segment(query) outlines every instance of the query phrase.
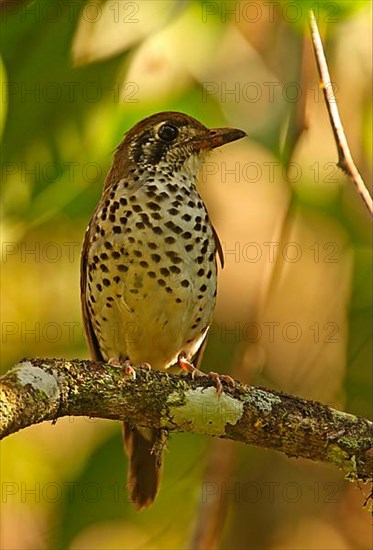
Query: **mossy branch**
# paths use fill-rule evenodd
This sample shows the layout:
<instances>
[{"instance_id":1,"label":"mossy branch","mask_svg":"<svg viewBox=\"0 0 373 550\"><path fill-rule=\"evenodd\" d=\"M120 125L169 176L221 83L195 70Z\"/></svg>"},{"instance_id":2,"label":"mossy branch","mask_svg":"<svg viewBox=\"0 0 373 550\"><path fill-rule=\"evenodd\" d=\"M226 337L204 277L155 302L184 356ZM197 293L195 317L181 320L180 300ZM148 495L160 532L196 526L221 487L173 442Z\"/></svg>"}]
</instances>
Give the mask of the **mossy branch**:
<instances>
[{"instance_id":1,"label":"mossy branch","mask_svg":"<svg viewBox=\"0 0 373 550\"><path fill-rule=\"evenodd\" d=\"M121 368L91 361L54 359L26 359L0 378L1 411L0 438L4 437L21 429L46 420L53 421L64 416L85 416L117 420L127 420L135 425L162 427L167 430L186 431L229 439L283 452L290 457L301 457L332 464L342 469L351 480L372 480L372 460L373 452L371 434L372 423L366 419L336 410L326 405L271 390L249 386L237 382L235 389L224 384L224 392L219 395L209 376L192 380L190 376L182 376L163 373L152 370L137 369L137 380L131 380Z\"/></svg>"}]
</instances>

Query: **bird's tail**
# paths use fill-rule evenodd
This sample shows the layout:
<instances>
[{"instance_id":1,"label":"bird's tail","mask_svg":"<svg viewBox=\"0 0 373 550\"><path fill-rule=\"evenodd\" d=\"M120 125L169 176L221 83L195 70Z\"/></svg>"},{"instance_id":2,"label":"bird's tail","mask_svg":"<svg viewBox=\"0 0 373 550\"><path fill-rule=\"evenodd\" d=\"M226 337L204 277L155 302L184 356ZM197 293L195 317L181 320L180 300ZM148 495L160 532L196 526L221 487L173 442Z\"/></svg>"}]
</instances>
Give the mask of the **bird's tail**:
<instances>
[{"instance_id":1,"label":"bird's tail","mask_svg":"<svg viewBox=\"0 0 373 550\"><path fill-rule=\"evenodd\" d=\"M162 438L161 430L135 427L125 422L123 424L123 436L124 446L129 458L128 477L128 485L131 501L138 510L150 506L153 502L156 496L159 486L161 470Z\"/></svg>"}]
</instances>

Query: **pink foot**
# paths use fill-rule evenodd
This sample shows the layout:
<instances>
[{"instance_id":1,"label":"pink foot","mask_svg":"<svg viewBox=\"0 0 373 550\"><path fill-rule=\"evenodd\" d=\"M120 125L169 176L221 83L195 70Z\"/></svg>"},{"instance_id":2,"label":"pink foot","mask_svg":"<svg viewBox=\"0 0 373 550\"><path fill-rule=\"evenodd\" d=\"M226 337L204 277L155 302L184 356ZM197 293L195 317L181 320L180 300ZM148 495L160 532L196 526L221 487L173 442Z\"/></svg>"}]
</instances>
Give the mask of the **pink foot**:
<instances>
[{"instance_id":1,"label":"pink foot","mask_svg":"<svg viewBox=\"0 0 373 550\"><path fill-rule=\"evenodd\" d=\"M180 354L178 358L178 366L186 372L191 374L192 378L209 376L214 382L216 386L216 390L218 394L222 394L223 388L222 381L235 388L235 382L233 378L228 375L220 375L212 371L208 375L200 370L194 367L192 363L187 360L184 355Z\"/></svg>"},{"instance_id":2,"label":"pink foot","mask_svg":"<svg viewBox=\"0 0 373 550\"><path fill-rule=\"evenodd\" d=\"M125 374L131 377L133 379L131 380L136 380L136 373L129 360L126 360L124 364Z\"/></svg>"},{"instance_id":3,"label":"pink foot","mask_svg":"<svg viewBox=\"0 0 373 550\"><path fill-rule=\"evenodd\" d=\"M131 380L136 380L136 373L129 360L125 360L124 362L117 358L110 358L107 363L114 367L124 369L125 374L131 377L133 379Z\"/></svg>"},{"instance_id":4,"label":"pink foot","mask_svg":"<svg viewBox=\"0 0 373 550\"><path fill-rule=\"evenodd\" d=\"M223 388L222 381L226 382L229 385L234 388L235 388L235 382L233 378L228 375L223 375L212 371L210 372L209 373L209 377L215 382L216 386L216 390L218 394L222 394Z\"/></svg>"}]
</instances>

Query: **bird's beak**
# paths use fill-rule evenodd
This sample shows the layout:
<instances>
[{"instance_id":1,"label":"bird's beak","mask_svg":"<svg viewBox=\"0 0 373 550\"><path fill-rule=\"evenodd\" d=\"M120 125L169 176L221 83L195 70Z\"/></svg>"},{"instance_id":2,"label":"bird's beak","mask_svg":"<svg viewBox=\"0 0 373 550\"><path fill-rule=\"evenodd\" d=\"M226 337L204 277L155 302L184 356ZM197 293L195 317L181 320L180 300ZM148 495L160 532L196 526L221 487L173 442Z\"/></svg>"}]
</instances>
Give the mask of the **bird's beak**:
<instances>
[{"instance_id":1,"label":"bird's beak","mask_svg":"<svg viewBox=\"0 0 373 550\"><path fill-rule=\"evenodd\" d=\"M244 137L247 135L244 131L238 129L230 128L217 128L213 129L210 129L203 135L193 139L195 145L200 151L204 150L207 151L221 146L227 143L235 141Z\"/></svg>"}]
</instances>

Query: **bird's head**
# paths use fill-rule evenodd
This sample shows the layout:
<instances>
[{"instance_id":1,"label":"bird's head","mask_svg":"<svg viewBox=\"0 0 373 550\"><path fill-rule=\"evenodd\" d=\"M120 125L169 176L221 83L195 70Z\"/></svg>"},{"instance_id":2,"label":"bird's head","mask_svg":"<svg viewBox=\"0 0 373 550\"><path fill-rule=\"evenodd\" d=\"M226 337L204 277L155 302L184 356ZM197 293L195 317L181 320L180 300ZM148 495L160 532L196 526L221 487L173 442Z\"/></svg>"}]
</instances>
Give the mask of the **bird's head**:
<instances>
[{"instance_id":1,"label":"bird's head","mask_svg":"<svg viewBox=\"0 0 373 550\"><path fill-rule=\"evenodd\" d=\"M128 131L117 149L114 161L120 163L124 161L136 167L140 170L152 173L169 171L173 173L186 168L196 174L203 160L208 152L227 143L241 138L247 135L241 130L230 128L221 128L209 129L191 116L177 112L161 112L142 120Z\"/></svg>"}]
</instances>

